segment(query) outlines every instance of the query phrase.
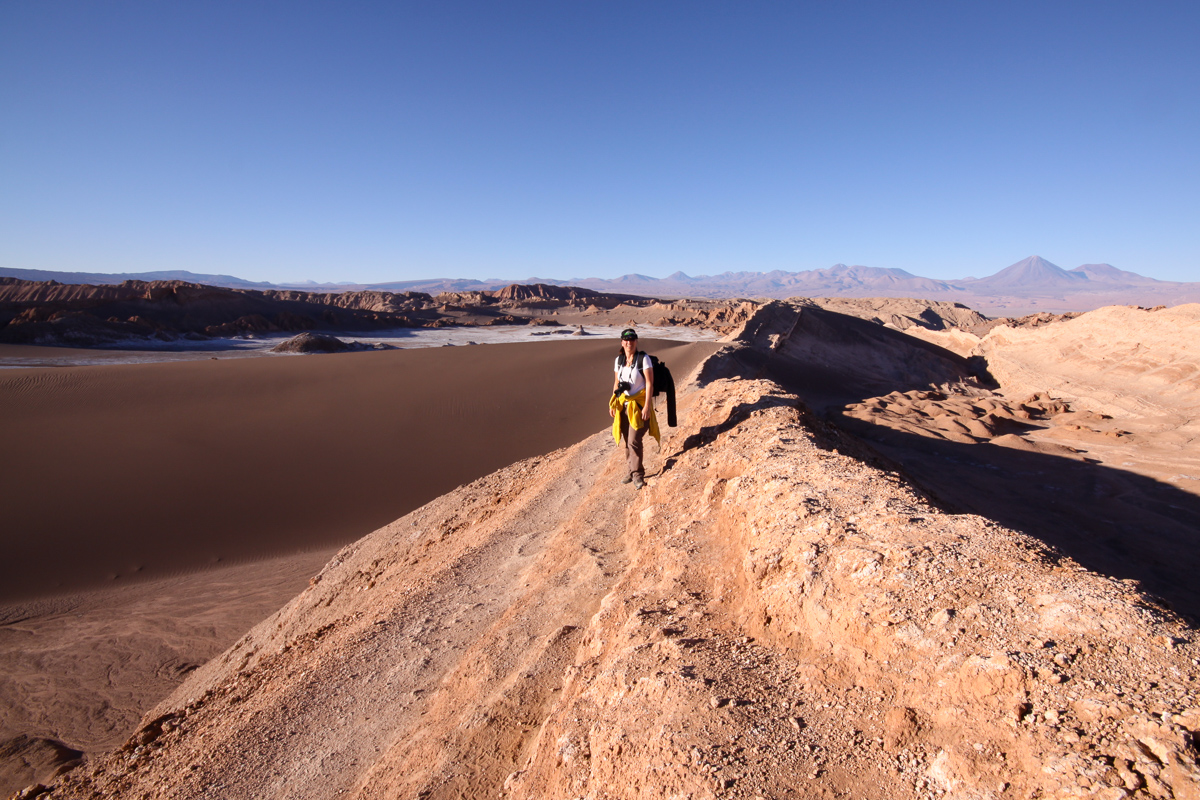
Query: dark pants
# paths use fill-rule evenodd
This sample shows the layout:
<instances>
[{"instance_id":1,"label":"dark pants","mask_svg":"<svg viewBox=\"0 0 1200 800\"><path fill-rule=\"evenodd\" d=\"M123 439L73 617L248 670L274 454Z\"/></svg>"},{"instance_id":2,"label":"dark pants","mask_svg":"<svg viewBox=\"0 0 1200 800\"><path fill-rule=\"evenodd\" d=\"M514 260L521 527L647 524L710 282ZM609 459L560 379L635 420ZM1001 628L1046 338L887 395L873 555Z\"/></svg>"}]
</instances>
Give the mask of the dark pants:
<instances>
[{"instance_id":1,"label":"dark pants","mask_svg":"<svg viewBox=\"0 0 1200 800\"><path fill-rule=\"evenodd\" d=\"M626 415L626 410L622 409L620 413L620 432L625 445L628 471L632 475L636 475L644 478L643 457L643 440L649 426L644 420L640 428L632 428Z\"/></svg>"}]
</instances>

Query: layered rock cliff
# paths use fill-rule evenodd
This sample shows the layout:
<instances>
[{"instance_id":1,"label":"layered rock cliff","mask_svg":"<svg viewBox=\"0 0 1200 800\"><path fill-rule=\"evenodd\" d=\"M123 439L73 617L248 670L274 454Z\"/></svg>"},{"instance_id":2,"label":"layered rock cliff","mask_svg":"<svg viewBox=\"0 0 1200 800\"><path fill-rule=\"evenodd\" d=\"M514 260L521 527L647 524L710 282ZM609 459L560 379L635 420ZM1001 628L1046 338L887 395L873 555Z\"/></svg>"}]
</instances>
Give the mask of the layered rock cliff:
<instances>
[{"instance_id":1,"label":"layered rock cliff","mask_svg":"<svg viewBox=\"0 0 1200 800\"><path fill-rule=\"evenodd\" d=\"M745 321L758 305L744 301L684 300L669 302L629 295L606 294L585 289L542 285L513 285L501 290L440 294L436 296L418 292L357 291L336 293L222 288L178 281L128 281L113 285L74 285L0 278L0 343L92 346L151 339L199 338L316 330L373 331L396 328L494 325L557 324L553 317L565 315L574 323L613 324L654 323L712 328L725 333Z\"/></svg>"},{"instance_id":2,"label":"layered rock cliff","mask_svg":"<svg viewBox=\"0 0 1200 800\"><path fill-rule=\"evenodd\" d=\"M815 379L795 374L808 367L840 385L816 395L853 397L898 380L971 379L963 361L926 347L909 352L880 325L839 327L827 312L778 304L760 309L739 340L710 360L681 393L680 421L650 453L650 485L640 492L619 484L620 460L606 431L572 447L510 466L448 494L342 550L295 600L196 673L149 715L124 748L67 774L50 791L52 797L243 798L481 798L838 797L873 798L1200 797L1193 733L1200 730L1195 632L1126 582L1091 572L1041 541L985 518L941 509L874 453L814 417L801 397ZM846 356L874 352L855 368ZM905 367L879 354L890 346Z\"/></svg>"}]
</instances>

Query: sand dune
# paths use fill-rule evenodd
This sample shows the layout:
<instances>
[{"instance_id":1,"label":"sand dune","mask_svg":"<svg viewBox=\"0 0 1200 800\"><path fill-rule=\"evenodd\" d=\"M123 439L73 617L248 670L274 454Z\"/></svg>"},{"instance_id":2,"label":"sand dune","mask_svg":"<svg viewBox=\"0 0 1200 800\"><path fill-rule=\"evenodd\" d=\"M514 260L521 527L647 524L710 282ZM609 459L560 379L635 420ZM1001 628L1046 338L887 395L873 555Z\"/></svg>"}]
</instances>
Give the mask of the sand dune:
<instances>
[{"instance_id":1,"label":"sand dune","mask_svg":"<svg viewBox=\"0 0 1200 800\"><path fill-rule=\"evenodd\" d=\"M298 551L338 547L463 483L514 461L574 442L604 426L614 343L588 340L302 357L11 371L0 372L0 414L5 419L7 456L0 465L5 521L0 598L10 600ZM646 347L683 372L716 345L647 341Z\"/></svg>"},{"instance_id":2,"label":"sand dune","mask_svg":"<svg viewBox=\"0 0 1200 800\"><path fill-rule=\"evenodd\" d=\"M151 580L0 606L0 796L48 777L78 752L95 753L120 745L146 709L170 692L196 667L223 651L249 628L296 594L330 557L328 551L315 551Z\"/></svg>"}]
</instances>

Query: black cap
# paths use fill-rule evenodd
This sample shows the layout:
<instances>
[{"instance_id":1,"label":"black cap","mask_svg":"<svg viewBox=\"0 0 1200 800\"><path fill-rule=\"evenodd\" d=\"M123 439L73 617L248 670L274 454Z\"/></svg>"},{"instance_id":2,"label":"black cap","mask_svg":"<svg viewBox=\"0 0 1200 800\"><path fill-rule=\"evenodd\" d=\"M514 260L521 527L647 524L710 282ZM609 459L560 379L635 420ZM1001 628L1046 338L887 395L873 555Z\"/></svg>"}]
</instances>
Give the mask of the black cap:
<instances>
[{"instance_id":1,"label":"black cap","mask_svg":"<svg viewBox=\"0 0 1200 800\"><path fill-rule=\"evenodd\" d=\"M638 336L635 330L631 328L626 328L628 329L623 330L620 337L623 340L637 340Z\"/></svg>"}]
</instances>

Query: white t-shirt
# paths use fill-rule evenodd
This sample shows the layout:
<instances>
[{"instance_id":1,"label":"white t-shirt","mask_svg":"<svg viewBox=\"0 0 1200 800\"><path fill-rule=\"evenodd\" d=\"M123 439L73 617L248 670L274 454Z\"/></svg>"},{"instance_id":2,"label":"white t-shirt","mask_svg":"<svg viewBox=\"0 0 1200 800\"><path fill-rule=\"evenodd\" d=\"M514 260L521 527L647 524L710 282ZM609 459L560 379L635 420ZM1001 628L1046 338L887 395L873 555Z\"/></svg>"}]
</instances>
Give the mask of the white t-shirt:
<instances>
[{"instance_id":1,"label":"white t-shirt","mask_svg":"<svg viewBox=\"0 0 1200 800\"><path fill-rule=\"evenodd\" d=\"M638 353L634 360L640 363L640 369L638 364L632 364L620 367L620 356L614 360L614 369L618 377L618 381L626 382L632 385L627 394L631 397L646 388L644 370L652 370L652 363L646 353Z\"/></svg>"}]
</instances>

